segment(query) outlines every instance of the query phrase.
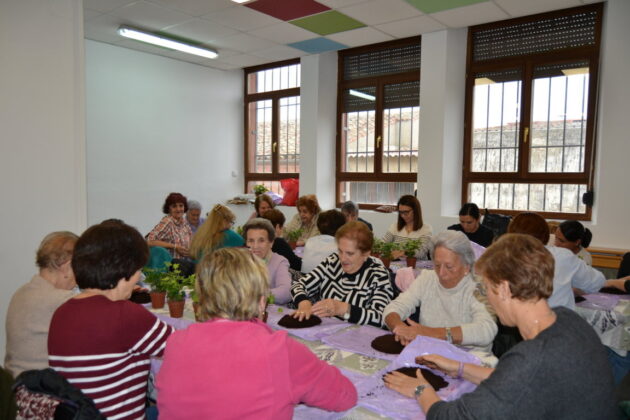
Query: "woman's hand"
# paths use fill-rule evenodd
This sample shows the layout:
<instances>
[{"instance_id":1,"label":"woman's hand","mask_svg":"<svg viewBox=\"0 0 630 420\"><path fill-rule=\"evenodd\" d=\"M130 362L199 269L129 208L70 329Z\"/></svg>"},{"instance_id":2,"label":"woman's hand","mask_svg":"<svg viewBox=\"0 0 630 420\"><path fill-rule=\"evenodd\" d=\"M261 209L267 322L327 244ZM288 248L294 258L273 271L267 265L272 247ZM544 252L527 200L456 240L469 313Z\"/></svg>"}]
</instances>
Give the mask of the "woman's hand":
<instances>
[{"instance_id":1,"label":"woman's hand","mask_svg":"<svg viewBox=\"0 0 630 420\"><path fill-rule=\"evenodd\" d=\"M391 372L385 375L384 378L385 385L389 388L403 395L411 398L415 398L415 389L420 385L430 386L429 384L423 376L419 368L416 372L416 379L399 372Z\"/></svg>"},{"instance_id":2,"label":"woman's hand","mask_svg":"<svg viewBox=\"0 0 630 420\"><path fill-rule=\"evenodd\" d=\"M392 253L392 260L396 260L399 259L405 255L404 251L400 250L393 250Z\"/></svg>"},{"instance_id":3,"label":"woman's hand","mask_svg":"<svg viewBox=\"0 0 630 420\"><path fill-rule=\"evenodd\" d=\"M298 305L297 311L294 312L291 316L298 319L300 321L311 318L310 317L312 312L312 307L311 302L307 300L302 300Z\"/></svg>"},{"instance_id":4,"label":"woman's hand","mask_svg":"<svg viewBox=\"0 0 630 420\"><path fill-rule=\"evenodd\" d=\"M395 327L392 331L395 335L395 339L405 346L412 341L419 335L428 335L424 330L426 327L409 319Z\"/></svg>"},{"instance_id":5,"label":"woman's hand","mask_svg":"<svg viewBox=\"0 0 630 420\"><path fill-rule=\"evenodd\" d=\"M190 252L188 248L182 247L184 246L175 245L174 250L183 256L188 257L190 256Z\"/></svg>"},{"instance_id":6,"label":"woman's hand","mask_svg":"<svg viewBox=\"0 0 630 420\"><path fill-rule=\"evenodd\" d=\"M325 299L318 302L313 305L312 311L316 316L322 317L343 316L346 312L348 308L348 303L332 299Z\"/></svg>"},{"instance_id":7,"label":"woman's hand","mask_svg":"<svg viewBox=\"0 0 630 420\"><path fill-rule=\"evenodd\" d=\"M303 247L305 245L305 241L303 240L300 240L296 241L296 246L299 247Z\"/></svg>"},{"instance_id":8,"label":"woman's hand","mask_svg":"<svg viewBox=\"0 0 630 420\"><path fill-rule=\"evenodd\" d=\"M440 355L432 354L427 355L419 356L415 358L416 363L426 366L429 368L439 370L454 378L458 376L459 366L460 362L455 360L449 359Z\"/></svg>"}]
</instances>

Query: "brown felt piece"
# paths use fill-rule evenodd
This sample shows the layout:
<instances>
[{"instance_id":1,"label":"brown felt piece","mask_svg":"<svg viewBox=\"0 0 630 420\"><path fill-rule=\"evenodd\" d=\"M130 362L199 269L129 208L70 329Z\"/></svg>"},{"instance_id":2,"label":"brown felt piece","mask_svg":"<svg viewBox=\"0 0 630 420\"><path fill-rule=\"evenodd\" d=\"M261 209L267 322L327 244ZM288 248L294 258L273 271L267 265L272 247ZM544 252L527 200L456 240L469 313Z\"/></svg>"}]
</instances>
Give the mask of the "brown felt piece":
<instances>
[{"instance_id":1,"label":"brown felt piece","mask_svg":"<svg viewBox=\"0 0 630 420\"><path fill-rule=\"evenodd\" d=\"M371 343L371 347L378 351L389 354L400 354L404 348L404 347L401 343L396 341L394 334L385 334L387 335L380 336L374 339Z\"/></svg>"},{"instance_id":2,"label":"brown felt piece","mask_svg":"<svg viewBox=\"0 0 630 420\"><path fill-rule=\"evenodd\" d=\"M448 382L442 377L435 374L431 371L424 368L420 368L422 374L427 381L433 388L436 391L448 386ZM417 367L404 367L394 370L401 373L416 379L416 373Z\"/></svg>"},{"instance_id":3,"label":"brown felt piece","mask_svg":"<svg viewBox=\"0 0 630 420\"><path fill-rule=\"evenodd\" d=\"M305 319L302 321L300 321L296 318L294 318L290 315L286 315L278 321L278 325L287 328L307 328L315 326L321 324L321 319L315 315L311 315L309 319Z\"/></svg>"},{"instance_id":4,"label":"brown felt piece","mask_svg":"<svg viewBox=\"0 0 630 420\"><path fill-rule=\"evenodd\" d=\"M131 297L128 299L135 303L142 304L150 303L151 301L150 295L149 292L141 291L133 291Z\"/></svg>"},{"instance_id":5,"label":"brown felt piece","mask_svg":"<svg viewBox=\"0 0 630 420\"><path fill-rule=\"evenodd\" d=\"M604 287L599 290L600 293L612 294L617 295L625 295L626 293L616 288L612 287Z\"/></svg>"}]
</instances>

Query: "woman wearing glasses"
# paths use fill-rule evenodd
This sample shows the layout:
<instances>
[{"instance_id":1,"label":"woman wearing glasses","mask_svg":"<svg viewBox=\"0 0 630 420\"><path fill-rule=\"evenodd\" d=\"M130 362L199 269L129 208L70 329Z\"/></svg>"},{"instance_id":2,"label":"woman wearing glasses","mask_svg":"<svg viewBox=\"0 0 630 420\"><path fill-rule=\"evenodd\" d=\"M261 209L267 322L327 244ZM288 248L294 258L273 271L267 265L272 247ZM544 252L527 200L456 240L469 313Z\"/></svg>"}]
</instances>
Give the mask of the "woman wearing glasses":
<instances>
[{"instance_id":1,"label":"woman wearing glasses","mask_svg":"<svg viewBox=\"0 0 630 420\"><path fill-rule=\"evenodd\" d=\"M200 260L205 255L217 249L227 247L239 247L244 246L244 239L231 229L235 221L235 214L228 208L220 204L216 204L208 215L207 219L193 237L191 247L191 255Z\"/></svg>"},{"instance_id":2,"label":"woman wearing glasses","mask_svg":"<svg viewBox=\"0 0 630 420\"><path fill-rule=\"evenodd\" d=\"M432 227L428 224L423 222L421 207L417 198L411 195L403 195L399 200L397 205L398 213L398 217L397 222L393 223L383 237L384 242L404 243L410 240L421 240L422 244L416 253L416 257L422 259L427 259L430 244L430 240L432 233ZM403 251L394 251L392 257L395 259L404 255Z\"/></svg>"}]
</instances>

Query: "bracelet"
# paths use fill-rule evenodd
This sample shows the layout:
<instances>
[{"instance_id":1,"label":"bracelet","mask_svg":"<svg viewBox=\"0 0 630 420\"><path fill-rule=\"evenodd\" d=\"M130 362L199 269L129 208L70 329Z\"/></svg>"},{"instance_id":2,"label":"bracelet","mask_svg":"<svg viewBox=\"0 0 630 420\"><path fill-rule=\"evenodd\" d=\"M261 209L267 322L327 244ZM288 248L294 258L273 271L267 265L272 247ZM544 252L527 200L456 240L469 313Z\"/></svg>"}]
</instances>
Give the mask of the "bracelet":
<instances>
[{"instance_id":1,"label":"bracelet","mask_svg":"<svg viewBox=\"0 0 630 420\"><path fill-rule=\"evenodd\" d=\"M457 373L456 379L462 379L464 368L464 363L460 361Z\"/></svg>"}]
</instances>

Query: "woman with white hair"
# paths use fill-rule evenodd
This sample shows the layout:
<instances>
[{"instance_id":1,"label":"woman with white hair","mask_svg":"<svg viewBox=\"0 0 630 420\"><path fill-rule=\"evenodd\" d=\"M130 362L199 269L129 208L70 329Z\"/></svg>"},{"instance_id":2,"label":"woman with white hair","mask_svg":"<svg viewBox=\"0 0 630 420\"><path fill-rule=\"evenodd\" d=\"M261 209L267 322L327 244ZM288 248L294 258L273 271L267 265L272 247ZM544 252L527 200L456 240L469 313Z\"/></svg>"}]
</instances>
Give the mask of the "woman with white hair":
<instances>
[{"instance_id":1,"label":"woman with white hair","mask_svg":"<svg viewBox=\"0 0 630 420\"><path fill-rule=\"evenodd\" d=\"M196 233L197 229L205 222L205 218L201 217L202 207L198 201L194 200L188 200L188 209L186 213L186 220L190 226L193 234Z\"/></svg>"},{"instance_id":2,"label":"woman with white hair","mask_svg":"<svg viewBox=\"0 0 630 420\"><path fill-rule=\"evenodd\" d=\"M434 270L423 270L409 288L386 307L383 314L387 326L396 335L396 340L406 345L419 335L446 340L451 343L470 347L483 355L490 355L492 343L497 331L497 325L484 303L478 300L474 293L478 284L473 278L472 269L475 261L474 254L468 238L462 232L452 231L444 231L432 239ZM416 307L420 307L419 324L408 318L416 311Z\"/></svg>"}]
</instances>

